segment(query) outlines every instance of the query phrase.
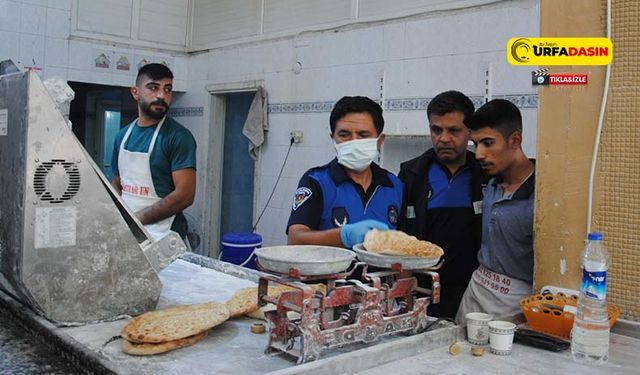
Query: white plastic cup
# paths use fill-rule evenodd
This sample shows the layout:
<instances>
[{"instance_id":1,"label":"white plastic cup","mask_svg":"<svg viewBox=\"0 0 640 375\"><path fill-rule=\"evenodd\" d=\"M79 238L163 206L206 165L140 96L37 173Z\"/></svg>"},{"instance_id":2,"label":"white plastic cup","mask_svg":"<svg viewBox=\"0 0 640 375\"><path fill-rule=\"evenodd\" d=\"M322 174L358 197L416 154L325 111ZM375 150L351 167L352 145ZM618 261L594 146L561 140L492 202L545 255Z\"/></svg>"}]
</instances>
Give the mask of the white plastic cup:
<instances>
[{"instance_id":1,"label":"white plastic cup","mask_svg":"<svg viewBox=\"0 0 640 375\"><path fill-rule=\"evenodd\" d=\"M489 314L478 312L472 312L465 315L467 327L467 338L470 343L474 345L486 345L489 341L489 335L488 324L493 318L493 316Z\"/></svg>"},{"instance_id":2,"label":"white plastic cup","mask_svg":"<svg viewBox=\"0 0 640 375\"><path fill-rule=\"evenodd\" d=\"M505 356L511 354L513 342L514 334L516 327L514 323L506 321L492 321L488 323L489 332L490 350L492 354Z\"/></svg>"}]
</instances>

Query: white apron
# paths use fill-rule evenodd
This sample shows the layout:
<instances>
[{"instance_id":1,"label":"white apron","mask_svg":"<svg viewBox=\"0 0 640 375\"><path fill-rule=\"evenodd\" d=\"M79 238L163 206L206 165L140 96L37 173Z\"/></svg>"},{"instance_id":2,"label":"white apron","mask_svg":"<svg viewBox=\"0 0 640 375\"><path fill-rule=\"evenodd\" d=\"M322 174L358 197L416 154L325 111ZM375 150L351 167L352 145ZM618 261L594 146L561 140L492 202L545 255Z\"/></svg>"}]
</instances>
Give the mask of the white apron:
<instances>
[{"instance_id":1,"label":"white apron","mask_svg":"<svg viewBox=\"0 0 640 375\"><path fill-rule=\"evenodd\" d=\"M162 199L156 193L153 183L150 162L150 157L155 145L158 134L165 120L166 116L158 123L147 152L136 152L125 150L124 146L138 120L131 125L127 131L120 145L118 160L118 164L122 189L122 196L123 200L134 213L151 206ZM169 232L175 216L175 215L158 222L145 225L145 228L154 239L158 240L163 237Z\"/></svg>"},{"instance_id":2,"label":"white apron","mask_svg":"<svg viewBox=\"0 0 640 375\"><path fill-rule=\"evenodd\" d=\"M492 314L494 318L517 313L521 310L519 304L521 299L532 294L533 289L531 284L524 281L493 272L481 265L472 275L472 277L461 301L459 309L456 315L456 321L460 324L465 323L465 315L470 312L481 312Z\"/></svg>"}]
</instances>

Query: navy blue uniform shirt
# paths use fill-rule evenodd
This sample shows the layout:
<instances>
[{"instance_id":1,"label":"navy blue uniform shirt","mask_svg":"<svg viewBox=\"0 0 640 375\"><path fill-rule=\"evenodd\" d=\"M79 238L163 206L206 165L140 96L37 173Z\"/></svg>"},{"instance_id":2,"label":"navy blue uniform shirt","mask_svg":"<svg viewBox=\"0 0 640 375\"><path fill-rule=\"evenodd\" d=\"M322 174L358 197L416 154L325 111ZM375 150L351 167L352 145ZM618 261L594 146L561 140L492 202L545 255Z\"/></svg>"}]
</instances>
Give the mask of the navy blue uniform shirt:
<instances>
[{"instance_id":1,"label":"navy blue uniform shirt","mask_svg":"<svg viewBox=\"0 0 640 375\"><path fill-rule=\"evenodd\" d=\"M373 219L386 223L392 229L396 228L398 218L402 202L403 185L397 177L373 163L371 164L372 176L372 181L367 191L348 177L343 167L335 159L326 165L311 169L304 174L299 183L294 199L287 227L296 224L303 224L314 230L326 230L367 219Z\"/></svg>"}]
</instances>

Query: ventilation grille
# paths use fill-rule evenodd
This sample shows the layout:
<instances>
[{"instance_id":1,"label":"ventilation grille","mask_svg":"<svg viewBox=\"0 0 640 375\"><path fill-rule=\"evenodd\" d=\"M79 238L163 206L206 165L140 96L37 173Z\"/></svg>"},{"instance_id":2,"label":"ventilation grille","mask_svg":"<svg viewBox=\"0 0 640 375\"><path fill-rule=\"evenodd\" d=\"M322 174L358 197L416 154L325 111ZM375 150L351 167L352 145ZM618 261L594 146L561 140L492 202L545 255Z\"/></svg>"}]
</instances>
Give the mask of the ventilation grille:
<instances>
[{"instance_id":1,"label":"ventilation grille","mask_svg":"<svg viewBox=\"0 0 640 375\"><path fill-rule=\"evenodd\" d=\"M53 159L53 160L39 164L34 175L34 191L41 201L53 203L60 203L72 199L79 191L81 182L79 169L75 163L64 160ZM55 184L51 182L53 177L57 177L57 181L61 181L60 185L64 184L63 189L56 188ZM64 172L64 176L59 175Z\"/></svg>"}]
</instances>

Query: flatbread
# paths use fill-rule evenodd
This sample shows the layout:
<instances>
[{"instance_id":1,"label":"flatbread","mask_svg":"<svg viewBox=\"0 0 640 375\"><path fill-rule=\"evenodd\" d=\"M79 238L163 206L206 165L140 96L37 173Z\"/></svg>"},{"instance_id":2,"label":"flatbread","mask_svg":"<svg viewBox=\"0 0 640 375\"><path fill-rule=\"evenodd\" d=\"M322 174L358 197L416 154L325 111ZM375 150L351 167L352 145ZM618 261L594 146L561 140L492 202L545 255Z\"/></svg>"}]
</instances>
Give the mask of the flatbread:
<instances>
[{"instance_id":1,"label":"flatbread","mask_svg":"<svg viewBox=\"0 0 640 375\"><path fill-rule=\"evenodd\" d=\"M245 316L255 319L267 321L265 314L267 311L271 311L276 310L276 306L273 304L269 303L269 304L260 307L253 311L246 313Z\"/></svg>"},{"instance_id":2,"label":"flatbread","mask_svg":"<svg viewBox=\"0 0 640 375\"><path fill-rule=\"evenodd\" d=\"M233 318L242 316L258 310L258 287L247 287L239 290L225 303L230 313L230 318ZM268 287L268 296L279 297L284 291L288 289L287 287L279 285L274 285Z\"/></svg>"},{"instance_id":3,"label":"flatbread","mask_svg":"<svg viewBox=\"0 0 640 375\"><path fill-rule=\"evenodd\" d=\"M231 299L226 302L226 305L230 313L231 318L239 317L245 315L259 319L264 319L264 313L258 309L258 287L251 287L241 289L234 294ZM282 292L296 290L293 288L278 284L268 286L268 295L276 298L280 296ZM315 290L326 294L326 285L321 284L308 285Z\"/></svg>"},{"instance_id":4,"label":"flatbread","mask_svg":"<svg viewBox=\"0 0 640 375\"><path fill-rule=\"evenodd\" d=\"M249 313L244 316L246 316L254 319L268 321L266 317L266 312L275 310L278 308L273 304L269 304L266 305L259 308L255 311ZM302 316L300 314L294 311L287 311L287 319L292 320L298 319Z\"/></svg>"},{"instance_id":5,"label":"flatbread","mask_svg":"<svg viewBox=\"0 0 640 375\"><path fill-rule=\"evenodd\" d=\"M163 353L180 348L190 346L202 340L207 335L208 331L204 331L198 334L184 338L160 343L134 343L124 339L122 348L124 353L132 355L151 355Z\"/></svg>"},{"instance_id":6,"label":"flatbread","mask_svg":"<svg viewBox=\"0 0 640 375\"><path fill-rule=\"evenodd\" d=\"M189 337L198 334L222 323L229 318L229 312L225 304L214 302L199 304L183 305L146 313L132 319L122 330L121 335L124 339L134 343L162 343Z\"/></svg>"},{"instance_id":7,"label":"flatbread","mask_svg":"<svg viewBox=\"0 0 640 375\"><path fill-rule=\"evenodd\" d=\"M401 231L393 230L388 230L384 231L373 229L365 234L364 246L366 250L371 252L389 255L425 257L441 257L444 253L442 248L430 242L426 241L420 240Z\"/></svg>"}]
</instances>

